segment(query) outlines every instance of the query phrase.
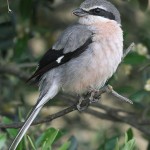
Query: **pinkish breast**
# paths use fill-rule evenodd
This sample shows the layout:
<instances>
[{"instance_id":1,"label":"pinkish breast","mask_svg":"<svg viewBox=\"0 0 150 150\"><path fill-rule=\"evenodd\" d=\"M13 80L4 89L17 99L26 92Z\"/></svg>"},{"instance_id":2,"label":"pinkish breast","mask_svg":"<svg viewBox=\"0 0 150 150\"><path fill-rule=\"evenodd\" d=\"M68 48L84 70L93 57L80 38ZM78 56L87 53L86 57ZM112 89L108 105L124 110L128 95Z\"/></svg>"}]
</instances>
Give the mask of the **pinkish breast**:
<instances>
[{"instance_id":1,"label":"pinkish breast","mask_svg":"<svg viewBox=\"0 0 150 150\"><path fill-rule=\"evenodd\" d=\"M74 93L82 93L86 92L89 88L95 88L97 89L103 86L108 79L113 75L117 68L121 60L123 53L123 40L122 31L119 25L114 21L105 23L97 24L96 24L91 28L90 28L93 32L94 33L93 38L93 42L88 48L84 54L76 59L70 62L69 66L74 67L72 68L68 68L67 71L67 77L66 82L64 86L65 91L70 91Z\"/></svg>"}]
</instances>

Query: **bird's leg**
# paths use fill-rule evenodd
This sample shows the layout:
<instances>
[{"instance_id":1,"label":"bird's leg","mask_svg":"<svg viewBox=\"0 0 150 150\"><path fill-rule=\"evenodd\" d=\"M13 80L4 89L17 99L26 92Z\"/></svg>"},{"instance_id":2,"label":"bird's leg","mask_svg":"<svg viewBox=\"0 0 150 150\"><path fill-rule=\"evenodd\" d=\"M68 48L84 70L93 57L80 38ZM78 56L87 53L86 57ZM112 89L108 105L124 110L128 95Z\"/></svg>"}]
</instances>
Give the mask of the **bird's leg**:
<instances>
[{"instance_id":1,"label":"bird's leg","mask_svg":"<svg viewBox=\"0 0 150 150\"><path fill-rule=\"evenodd\" d=\"M101 94L99 94L99 90L91 88L90 89L89 94L90 92L90 98L89 96L90 103L97 103L101 97Z\"/></svg>"},{"instance_id":2,"label":"bird's leg","mask_svg":"<svg viewBox=\"0 0 150 150\"><path fill-rule=\"evenodd\" d=\"M82 96L80 96L79 101L77 105L78 112L79 110L80 112L85 110L85 108L86 110L89 104L87 102L86 105L81 104L84 103L82 102L87 100Z\"/></svg>"},{"instance_id":3,"label":"bird's leg","mask_svg":"<svg viewBox=\"0 0 150 150\"><path fill-rule=\"evenodd\" d=\"M91 87L90 87L87 93L81 96L80 95L79 101L77 105L77 108L80 112L85 110L89 105L89 104L94 103L96 103L100 100L102 92L101 94L100 91ZM104 87L100 89L100 90L104 88L104 89L107 87ZM85 101L86 101L87 99L87 102L82 102Z\"/></svg>"}]
</instances>

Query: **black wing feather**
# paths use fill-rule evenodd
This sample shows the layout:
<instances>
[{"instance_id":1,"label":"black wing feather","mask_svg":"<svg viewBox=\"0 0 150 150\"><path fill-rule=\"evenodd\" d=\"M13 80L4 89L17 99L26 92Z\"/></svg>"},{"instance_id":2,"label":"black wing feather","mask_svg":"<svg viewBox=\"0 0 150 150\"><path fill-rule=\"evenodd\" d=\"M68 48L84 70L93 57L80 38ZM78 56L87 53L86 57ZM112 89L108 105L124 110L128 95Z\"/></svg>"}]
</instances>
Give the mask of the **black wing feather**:
<instances>
[{"instance_id":1,"label":"black wing feather","mask_svg":"<svg viewBox=\"0 0 150 150\"><path fill-rule=\"evenodd\" d=\"M43 67L55 61L61 56L63 55L63 49L61 50L55 50L51 49L47 51L44 55L39 62L38 70L42 69Z\"/></svg>"},{"instance_id":2,"label":"black wing feather","mask_svg":"<svg viewBox=\"0 0 150 150\"><path fill-rule=\"evenodd\" d=\"M39 63L39 67L38 68L35 72L28 80L29 81L34 78L36 78L35 81L39 81L42 75L48 71L61 65L64 64L72 59L77 57L85 51L89 45L90 44L92 43L92 39L90 37L82 46L75 50L75 51L64 54L63 52L63 48L62 50L51 50L53 49L48 50L42 58ZM63 56L64 56L59 64L57 61L56 61L59 57Z\"/></svg>"}]
</instances>

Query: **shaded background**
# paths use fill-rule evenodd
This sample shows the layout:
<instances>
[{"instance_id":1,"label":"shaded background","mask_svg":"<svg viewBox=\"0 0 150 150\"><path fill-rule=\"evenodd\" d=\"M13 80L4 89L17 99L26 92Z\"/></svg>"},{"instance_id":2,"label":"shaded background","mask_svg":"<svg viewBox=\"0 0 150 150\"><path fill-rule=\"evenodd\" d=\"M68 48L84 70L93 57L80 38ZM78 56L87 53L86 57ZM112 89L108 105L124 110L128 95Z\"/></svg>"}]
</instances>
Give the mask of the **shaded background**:
<instances>
[{"instance_id":1,"label":"shaded background","mask_svg":"<svg viewBox=\"0 0 150 150\"><path fill-rule=\"evenodd\" d=\"M25 118L26 115L35 103L38 96L38 88L34 85L29 85L25 83L26 79L32 74L36 67L38 61L45 51L49 49L63 30L69 25L75 22L77 19L71 12L74 8L78 7L82 0L14 0L10 0L10 7L13 13L8 13L7 4L7 0L1 0L0 3L0 104L0 121L5 116L16 122L21 118ZM121 94L130 98L134 102L134 106L113 100L113 98L107 95L102 96L102 104L105 104L111 107L120 108L124 110L135 112L139 114L139 118L134 119L149 119L150 115L149 106L150 98L150 2L147 0L132 0L128 1L118 0L114 0L113 2L120 11L122 20L122 28L124 32L124 47L127 48L131 42L135 42L135 49L127 56L118 69L117 73L113 76L109 83L114 87L114 89ZM33 136L38 136L46 129L51 126L65 131L65 135L61 141L63 144L63 141L71 136L74 136L79 150L101 150L100 147L105 144L107 140L113 137L117 137L122 138L122 136L127 129L131 127L133 129L134 137L136 140L136 149L146 150L150 149L148 145L150 139L149 136L135 129L131 126L125 123L119 123L109 121L105 121L83 113L74 112L66 116L56 120L51 123L44 124L31 128L28 133L33 135L32 131L40 130ZM68 98L56 97L55 100L47 104L42 110L39 116L41 118L62 109L62 105L69 105ZM6 148L12 139L11 137L7 136L4 148ZM148 124L146 127L141 125L143 128L150 129ZM5 130L0 130L1 134L5 134ZM18 114L22 114L20 118Z\"/></svg>"}]
</instances>

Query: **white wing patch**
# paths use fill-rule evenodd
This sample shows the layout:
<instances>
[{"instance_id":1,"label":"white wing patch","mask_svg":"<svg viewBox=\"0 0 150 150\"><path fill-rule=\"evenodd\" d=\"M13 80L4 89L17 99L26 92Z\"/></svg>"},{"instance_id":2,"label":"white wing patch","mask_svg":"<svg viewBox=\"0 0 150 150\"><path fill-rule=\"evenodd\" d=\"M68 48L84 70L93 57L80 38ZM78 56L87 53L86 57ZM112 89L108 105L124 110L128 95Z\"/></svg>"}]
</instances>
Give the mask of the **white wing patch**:
<instances>
[{"instance_id":1,"label":"white wing patch","mask_svg":"<svg viewBox=\"0 0 150 150\"><path fill-rule=\"evenodd\" d=\"M59 57L56 61L57 63L61 63L61 60L65 57L63 56Z\"/></svg>"}]
</instances>

